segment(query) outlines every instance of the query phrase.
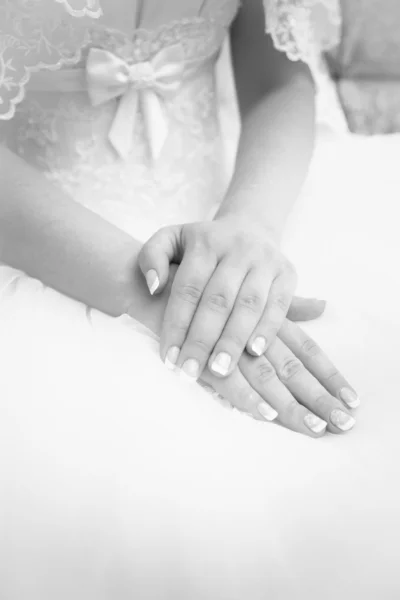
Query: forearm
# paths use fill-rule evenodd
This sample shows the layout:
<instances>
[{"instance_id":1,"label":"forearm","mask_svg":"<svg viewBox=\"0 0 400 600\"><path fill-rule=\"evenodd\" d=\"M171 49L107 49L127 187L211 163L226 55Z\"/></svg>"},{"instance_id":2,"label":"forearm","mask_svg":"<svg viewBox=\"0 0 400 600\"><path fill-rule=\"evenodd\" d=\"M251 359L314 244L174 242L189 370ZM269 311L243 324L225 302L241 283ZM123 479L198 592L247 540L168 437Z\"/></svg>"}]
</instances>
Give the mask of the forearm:
<instances>
[{"instance_id":1,"label":"forearm","mask_svg":"<svg viewBox=\"0 0 400 600\"><path fill-rule=\"evenodd\" d=\"M29 166L15 155L2 148L0 154L0 261L23 271L47 285L73 298L113 316L121 315L128 310L140 316L148 296L146 287L136 263L141 244L97 215L77 203L45 179L42 174Z\"/></svg>"},{"instance_id":2,"label":"forearm","mask_svg":"<svg viewBox=\"0 0 400 600\"><path fill-rule=\"evenodd\" d=\"M231 32L233 62L242 126L235 171L226 197L217 216L238 215L242 218L248 217L267 227L279 237L291 208L299 193L307 172L314 142L314 84L308 67L303 63L290 61L285 54L276 50L270 36L265 33L265 20L262 0L243 3Z\"/></svg>"},{"instance_id":3,"label":"forearm","mask_svg":"<svg viewBox=\"0 0 400 600\"><path fill-rule=\"evenodd\" d=\"M307 77L300 76L289 83L272 91L261 98L258 102L243 113L242 131L238 151L235 171L228 192L217 216L236 215L245 215L266 226L279 238L292 207L299 194L307 172L312 153L314 140L314 112L313 89Z\"/></svg>"}]
</instances>

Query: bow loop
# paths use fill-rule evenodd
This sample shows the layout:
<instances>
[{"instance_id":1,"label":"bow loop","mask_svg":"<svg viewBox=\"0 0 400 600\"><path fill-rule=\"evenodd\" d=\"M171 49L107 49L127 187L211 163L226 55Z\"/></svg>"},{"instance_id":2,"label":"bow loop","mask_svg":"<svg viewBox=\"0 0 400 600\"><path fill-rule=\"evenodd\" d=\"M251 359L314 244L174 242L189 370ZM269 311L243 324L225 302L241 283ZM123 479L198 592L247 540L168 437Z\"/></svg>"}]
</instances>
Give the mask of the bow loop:
<instances>
[{"instance_id":1,"label":"bow loop","mask_svg":"<svg viewBox=\"0 0 400 600\"><path fill-rule=\"evenodd\" d=\"M98 106L113 99L118 99L119 103L109 136L110 141L120 156L126 157L131 150L137 112L139 104L139 95L143 93L143 100L150 99L149 105L152 109L143 111L143 116L146 122L149 142L154 155L161 150L167 134L167 126L164 108L164 101L167 96L176 92L181 85L184 72L184 52L181 44L163 49L150 60L133 64L128 63L119 57L105 50L93 48L89 51L86 68L87 86L89 97L93 106ZM155 129L148 120L161 118L165 122L159 129L164 139L155 139Z\"/></svg>"}]
</instances>

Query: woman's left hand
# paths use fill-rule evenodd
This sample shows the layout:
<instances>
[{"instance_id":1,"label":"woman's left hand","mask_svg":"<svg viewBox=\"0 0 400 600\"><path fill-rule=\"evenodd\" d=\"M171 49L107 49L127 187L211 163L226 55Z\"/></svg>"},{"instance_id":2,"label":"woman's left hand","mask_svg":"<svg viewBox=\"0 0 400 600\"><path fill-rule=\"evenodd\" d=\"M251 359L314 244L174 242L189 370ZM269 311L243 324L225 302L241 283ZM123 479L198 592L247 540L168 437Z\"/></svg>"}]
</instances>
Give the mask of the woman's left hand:
<instances>
[{"instance_id":1,"label":"woman's left hand","mask_svg":"<svg viewBox=\"0 0 400 600\"><path fill-rule=\"evenodd\" d=\"M327 430L333 433L344 433L352 429L356 421L350 411L359 406L360 401L354 390L325 354L309 336L295 324L285 319L284 324L265 355L256 358L243 354L237 367L230 376L224 379L215 377L208 371L203 373L200 382L210 387L236 408L260 421L275 421L289 429L313 437L321 437Z\"/></svg>"},{"instance_id":2,"label":"woman's left hand","mask_svg":"<svg viewBox=\"0 0 400 600\"><path fill-rule=\"evenodd\" d=\"M290 307L296 284L296 276L293 266L282 254L272 234L259 224L241 218L225 217L215 221L166 227L159 230L143 247L138 261L152 293L161 292L167 283L170 263L180 264L174 280L165 314L160 344L161 358L169 365L179 366L189 378L197 379L208 365L213 374L220 377L226 377L234 371L245 348L252 356L260 356L264 354L280 329Z\"/></svg>"}]
</instances>

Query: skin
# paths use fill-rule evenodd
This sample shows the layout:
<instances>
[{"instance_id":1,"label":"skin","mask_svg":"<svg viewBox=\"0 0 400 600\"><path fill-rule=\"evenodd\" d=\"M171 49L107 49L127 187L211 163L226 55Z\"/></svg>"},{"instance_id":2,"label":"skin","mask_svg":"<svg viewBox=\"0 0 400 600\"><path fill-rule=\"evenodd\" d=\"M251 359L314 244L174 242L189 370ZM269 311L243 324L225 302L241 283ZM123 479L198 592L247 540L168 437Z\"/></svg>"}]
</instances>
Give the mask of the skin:
<instances>
[{"instance_id":1,"label":"skin","mask_svg":"<svg viewBox=\"0 0 400 600\"><path fill-rule=\"evenodd\" d=\"M229 401L234 407L260 421L274 421L294 431L316 438L323 436L328 431L337 435L351 430L355 423L352 410L358 407L360 402L356 392L311 337L296 324L286 319L266 354L259 357L252 357L247 353L243 353L236 368L227 378L216 377L210 370L205 370L198 382L210 388ZM158 335L162 329L164 312L170 297L177 266L173 265L165 289L157 296L151 297L150 304L157 309L147 313L142 319L146 326ZM319 302L296 300L290 316L304 318L316 317L323 308ZM183 375L173 364L168 366Z\"/></svg>"},{"instance_id":2,"label":"skin","mask_svg":"<svg viewBox=\"0 0 400 600\"><path fill-rule=\"evenodd\" d=\"M167 305L181 284L175 283L176 267L167 266L163 287L158 295L149 300L148 289L139 266L140 243L75 201L22 159L5 148L0 146L0 261L22 271L66 295L112 316L128 314L160 335ZM307 72L301 67L306 79L293 77L293 72L274 77L274 93L268 94L269 104L247 102L254 108L243 131L236 173L225 202L215 222L223 230L227 223L243 223L239 207L254 202L253 219L261 197L252 186L264 172L260 162L254 160L262 151L264 160L276 161L276 167L271 168L268 183L263 178L262 199L271 218L264 224L259 220L259 236L274 229L267 246L280 257L274 245L280 219L289 206L295 177L291 177L288 189L282 187L282 172L286 170L289 162L277 158L275 133L271 117L267 115L274 105L277 110L284 96L289 102L288 81L297 82L292 91L300 95L306 88ZM284 379L281 386L271 391L270 386L260 388L258 374L253 368L266 373L267 369L261 366L266 361L275 362L274 369L279 376L279 357L263 355L249 364L250 357L243 354L228 378L223 379L207 373L203 381L230 399L231 403L261 419L259 407L269 404L281 414L281 422L291 428L312 435L316 432L304 431L304 406L299 404L298 414L288 402L289 382ZM325 416L335 405L339 390L335 388L327 398L327 409L320 415ZM273 218L278 190L286 209ZM264 132L252 146L252 140L265 116ZM304 403L313 408L311 390L304 389ZM309 316L319 314L322 307L311 302ZM306 372L313 373L314 365L302 363ZM244 396L256 398L257 402L249 406ZM240 39L240 26L235 24L234 34ZM294 339L292 333L284 346L289 348ZM250 164L258 167L252 174L249 168ZM301 302L294 307L298 312L302 307ZM289 408L282 409L284 401ZM246 106L246 98L240 103ZM282 128L287 116L281 123Z\"/></svg>"},{"instance_id":3,"label":"skin","mask_svg":"<svg viewBox=\"0 0 400 600\"><path fill-rule=\"evenodd\" d=\"M296 274L293 266L280 251L279 242L288 215L301 189L312 153L314 134L314 87L308 67L300 62L293 63L282 53L275 50L271 38L264 32L264 14L261 0L244 4L232 29L232 50L242 123L242 129L234 175L227 193L214 221L169 227L159 230L145 245L140 254L140 265L152 292L161 293L168 277L169 263L176 263L180 265L173 284L161 336L160 352L163 360L172 361L190 377L197 380L207 367L217 376L225 377L234 372L245 349L255 357L264 354L274 339L286 317L296 286Z\"/></svg>"}]
</instances>

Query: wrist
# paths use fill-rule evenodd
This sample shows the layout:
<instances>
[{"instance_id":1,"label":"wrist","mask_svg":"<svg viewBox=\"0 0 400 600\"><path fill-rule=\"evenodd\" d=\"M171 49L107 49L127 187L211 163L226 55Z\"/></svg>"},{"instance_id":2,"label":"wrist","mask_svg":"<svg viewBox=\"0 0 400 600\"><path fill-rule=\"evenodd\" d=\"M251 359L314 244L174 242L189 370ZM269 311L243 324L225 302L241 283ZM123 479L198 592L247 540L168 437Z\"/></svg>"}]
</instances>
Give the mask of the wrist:
<instances>
[{"instance_id":1,"label":"wrist","mask_svg":"<svg viewBox=\"0 0 400 600\"><path fill-rule=\"evenodd\" d=\"M138 321L154 333L160 336L166 307L169 299L172 283L178 267L177 265L171 264L169 270L169 278L166 286L162 293L152 296L150 294L144 277L140 270L138 265L135 265L133 276L135 283L135 293L131 295L130 301L127 304L125 313L132 318Z\"/></svg>"},{"instance_id":2,"label":"wrist","mask_svg":"<svg viewBox=\"0 0 400 600\"><path fill-rule=\"evenodd\" d=\"M260 219L260 215L254 212L249 211L248 208L243 207L243 209L227 210L222 209L215 215L214 220L232 227L236 228L240 231L252 231L264 237L264 235L279 245L281 241L283 228L276 225L264 215Z\"/></svg>"}]
</instances>

